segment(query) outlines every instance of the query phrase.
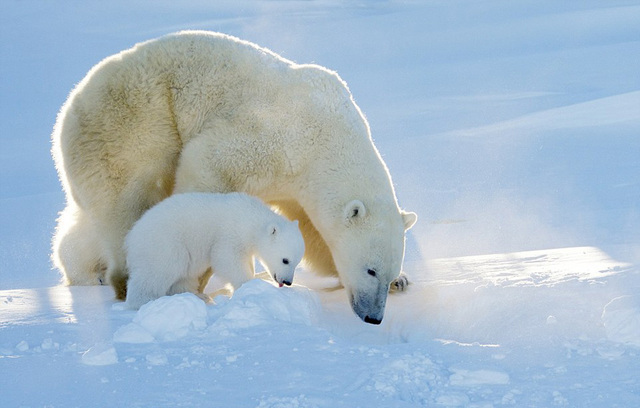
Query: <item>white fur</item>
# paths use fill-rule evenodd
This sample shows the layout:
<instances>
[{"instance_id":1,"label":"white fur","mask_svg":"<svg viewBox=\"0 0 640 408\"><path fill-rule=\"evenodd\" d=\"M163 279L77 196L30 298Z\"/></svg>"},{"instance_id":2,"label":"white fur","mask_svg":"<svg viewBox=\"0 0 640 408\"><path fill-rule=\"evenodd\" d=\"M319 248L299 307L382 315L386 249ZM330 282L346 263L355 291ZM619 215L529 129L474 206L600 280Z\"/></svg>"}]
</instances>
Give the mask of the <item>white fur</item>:
<instances>
[{"instance_id":1,"label":"white fur","mask_svg":"<svg viewBox=\"0 0 640 408\"><path fill-rule=\"evenodd\" d=\"M254 277L254 259L258 258L279 285L292 283L294 271L304 253L304 242L296 222L291 222L274 213L258 199L241 193L220 194L186 193L171 196L150 209L135 224L125 239L126 259L129 275L126 303L128 307L137 309L143 304L162 296L185 292L200 294L206 283L201 281L208 269L226 279L234 289Z\"/></svg>"},{"instance_id":2,"label":"white fur","mask_svg":"<svg viewBox=\"0 0 640 408\"><path fill-rule=\"evenodd\" d=\"M315 65L297 65L265 49L230 36L206 32L183 32L147 42L108 58L96 65L72 92L60 113L53 134L53 153L69 205L74 208L77 227L64 226L67 217L62 217L54 243L54 260L71 284L97 282L101 269L122 298L127 275L122 244L127 232L144 211L174 192L244 192L260 197L291 219L298 219L307 246L305 261L311 269L321 274L338 275L350 294L353 309L361 318L377 324L382 318L389 284L399 277L404 251L405 230L412 226L417 216L399 210L389 172L372 142L367 121L352 98L348 88L336 73ZM89 251L75 251L75 244L84 233L97 243ZM347 216L356 202L360 211L354 218ZM375 268L375 278L366 272Z\"/></svg>"}]
</instances>

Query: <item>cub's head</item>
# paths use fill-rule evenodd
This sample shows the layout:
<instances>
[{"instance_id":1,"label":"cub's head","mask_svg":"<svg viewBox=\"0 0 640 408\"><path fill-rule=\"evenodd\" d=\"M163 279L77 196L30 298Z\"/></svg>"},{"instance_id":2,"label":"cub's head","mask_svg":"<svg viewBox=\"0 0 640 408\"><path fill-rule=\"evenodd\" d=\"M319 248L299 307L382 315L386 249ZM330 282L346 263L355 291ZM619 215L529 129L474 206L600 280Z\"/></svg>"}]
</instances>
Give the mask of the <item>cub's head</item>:
<instances>
[{"instance_id":1,"label":"cub's head","mask_svg":"<svg viewBox=\"0 0 640 408\"><path fill-rule=\"evenodd\" d=\"M378 324L382 321L388 292L391 282L399 277L404 255L405 231L412 227L418 218L415 213L400 211L395 206L383 205L375 202L365 203L356 199L345 205L336 229L341 231L331 249L340 278L348 293L353 310L364 322Z\"/></svg>"},{"instance_id":2,"label":"cub's head","mask_svg":"<svg viewBox=\"0 0 640 408\"><path fill-rule=\"evenodd\" d=\"M259 258L261 262L273 278L281 287L284 285L290 286L293 281L294 272L296 267L300 262L304 254L305 246L301 233L298 227L298 221L288 221L283 218L281 222L270 224L264 232L263 241L259 252Z\"/></svg>"}]
</instances>

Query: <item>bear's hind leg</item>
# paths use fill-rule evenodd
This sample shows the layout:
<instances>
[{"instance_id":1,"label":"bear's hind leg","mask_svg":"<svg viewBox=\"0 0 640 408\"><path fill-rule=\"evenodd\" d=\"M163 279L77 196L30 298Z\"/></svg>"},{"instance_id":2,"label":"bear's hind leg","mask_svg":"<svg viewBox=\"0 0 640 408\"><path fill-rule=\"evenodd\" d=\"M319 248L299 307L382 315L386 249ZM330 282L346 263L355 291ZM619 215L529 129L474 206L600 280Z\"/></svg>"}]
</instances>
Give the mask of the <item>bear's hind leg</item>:
<instances>
[{"instance_id":1,"label":"bear's hind leg","mask_svg":"<svg viewBox=\"0 0 640 408\"><path fill-rule=\"evenodd\" d=\"M70 285L95 285L106 284L105 275L107 267L102 246L98 238L96 228L90 217L74 203L70 202L60 215L52 244L52 260L54 264L63 274L66 283Z\"/></svg>"},{"instance_id":2,"label":"bear's hind leg","mask_svg":"<svg viewBox=\"0 0 640 408\"><path fill-rule=\"evenodd\" d=\"M104 208L102 213L101 236L108 253L107 280L114 290L116 299L122 300L126 299L129 274L127 269L124 242L126 236L136 221L150 208L168 196L170 192L162 182L165 178L159 177L156 181L151 177L145 178L140 175L139 179L130 182L119 197ZM149 172L153 175L158 175L158 172Z\"/></svg>"},{"instance_id":3,"label":"bear's hind leg","mask_svg":"<svg viewBox=\"0 0 640 408\"><path fill-rule=\"evenodd\" d=\"M107 248L107 263L106 280L114 289L116 299L121 300L125 300L127 296L127 287L129 276L126 265L125 250L124 252L123 244L127 231L124 227L118 228L116 225L106 226L102 229L104 244Z\"/></svg>"}]
</instances>

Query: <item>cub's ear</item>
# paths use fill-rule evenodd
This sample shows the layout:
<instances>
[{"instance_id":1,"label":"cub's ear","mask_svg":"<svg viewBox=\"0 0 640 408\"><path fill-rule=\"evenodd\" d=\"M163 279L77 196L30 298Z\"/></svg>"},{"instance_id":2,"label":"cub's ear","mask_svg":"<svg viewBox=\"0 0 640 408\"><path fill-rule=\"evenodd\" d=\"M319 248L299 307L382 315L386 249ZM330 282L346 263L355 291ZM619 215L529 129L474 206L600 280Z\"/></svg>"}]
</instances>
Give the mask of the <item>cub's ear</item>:
<instances>
[{"instance_id":1,"label":"cub's ear","mask_svg":"<svg viewBox=\"0 0 640 408\"><path fill-rule=\"evenodd\" d=\"M357 200L353 200L346 205L344 211L343 215L346 222L352 222L365 217L367 212L365 205L361 201Z\"/></svg>"},{"instance_id":2,"label":"cub's ear","mask_svg":"<svg viewBox=\"0 0 640 408\"><path fill-rule=\"evenodd\" d=\"M292 223L293 223L295 227L299 227L299 221L297 220L293 220Z\"/></svg>"},{"instance_id":3,"label":"cub's ear","mask_svg":"<svg viewBox=\"0 0 640 408\"><path fill-rule=\"evenodd\" d=\"M417 219L417 214L413 212L408 212L402 211L401 213L403 220L405 228L405 231L409 229L416 223Z\"/></svg>"}]
</instances>

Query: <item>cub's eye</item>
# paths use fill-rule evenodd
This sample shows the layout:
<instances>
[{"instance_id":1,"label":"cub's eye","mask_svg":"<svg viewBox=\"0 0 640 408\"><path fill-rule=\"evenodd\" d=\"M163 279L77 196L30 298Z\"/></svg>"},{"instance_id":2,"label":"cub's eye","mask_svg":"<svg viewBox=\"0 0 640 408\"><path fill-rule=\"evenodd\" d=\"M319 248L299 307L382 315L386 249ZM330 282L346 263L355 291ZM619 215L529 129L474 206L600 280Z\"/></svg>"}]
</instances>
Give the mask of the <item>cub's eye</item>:
<instances>
[{"instance_id":1,"label":"cub's eye","mask_svg":"<svg viewBox=\"0 0 640 408\"><path fill-rule=\"evenodd\" d=\"M282 260L283 264L287 265L289 264L289 260L286 258L285 258Z\"/></svg>"},{"instance_id":2,"label":"cub's eye","mask_svg":"<svg viewBox=\"0 0 640 408\"><path fill-rule=\"evenodd\" d=\"M368 269L367 272L370 276L376 277L377 274L375 270L373 269Z\"/></svg>"}]
</instances>

